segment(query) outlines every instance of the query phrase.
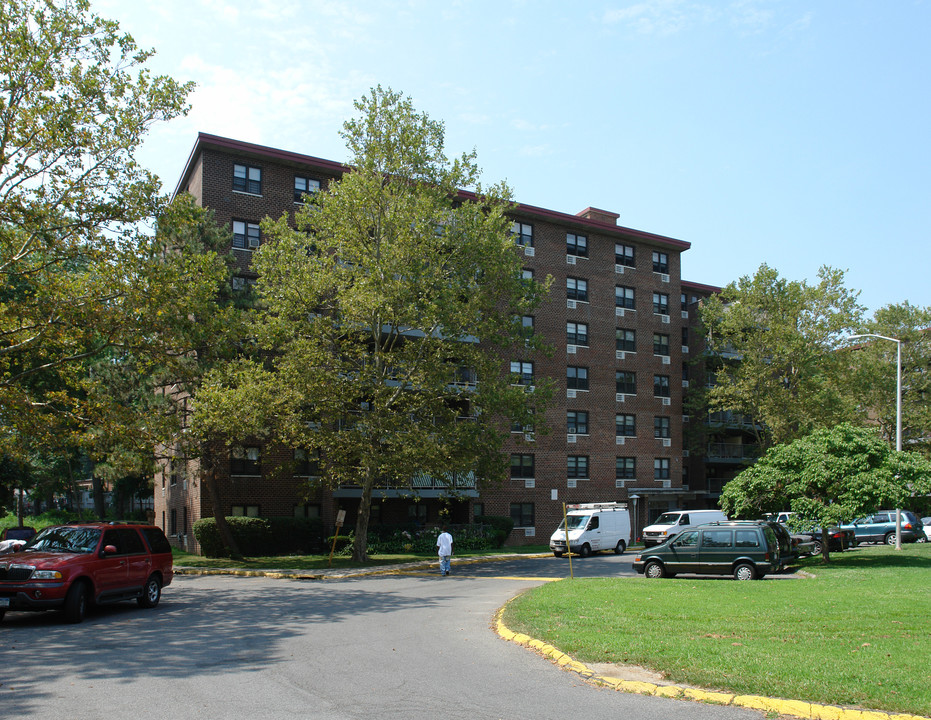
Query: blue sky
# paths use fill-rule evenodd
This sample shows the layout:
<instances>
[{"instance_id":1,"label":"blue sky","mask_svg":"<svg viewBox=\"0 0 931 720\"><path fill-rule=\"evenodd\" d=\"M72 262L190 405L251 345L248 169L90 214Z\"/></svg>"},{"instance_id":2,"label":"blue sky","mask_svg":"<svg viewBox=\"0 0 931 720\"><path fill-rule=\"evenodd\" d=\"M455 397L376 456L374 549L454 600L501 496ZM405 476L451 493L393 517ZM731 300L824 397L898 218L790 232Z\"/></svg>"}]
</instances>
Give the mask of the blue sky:
<instances>
[{"instance_id":1,"label":"blue sky","mask_svg":"<svg viewBox=\"0 0 931 720\"><path fill-rule=\"evenodd\" d=\"M476 148L486 184L506 179L518 201L570 213L592 206L620 213L619 224L691 242L683 258L684 279L721 286L768 263L788 279L813 281L822 264L848 270L847 283L870 310L898 302L931 305L931 147L931 0L669 0L552 2L548 0L448 1L226 0L94 0L93 8L157 52L152 68L198 84L190 116L153 129L140 157L172 190L199 130L340 161L349 159L337 131L354 112L351 102L379 83L411 96L416 107L445 122L450 155Z\"/></svg>"}]
</instances>

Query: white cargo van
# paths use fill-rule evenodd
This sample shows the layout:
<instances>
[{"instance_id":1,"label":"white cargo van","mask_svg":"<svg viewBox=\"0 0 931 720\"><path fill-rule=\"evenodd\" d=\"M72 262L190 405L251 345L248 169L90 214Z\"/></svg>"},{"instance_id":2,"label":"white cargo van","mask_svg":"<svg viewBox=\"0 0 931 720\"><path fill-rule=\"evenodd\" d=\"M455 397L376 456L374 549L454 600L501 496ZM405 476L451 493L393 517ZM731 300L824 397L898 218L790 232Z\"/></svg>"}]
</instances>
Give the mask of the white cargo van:
<instances>
[{"instance_id":1,"label":"white cargo van","mask_svg":"<svg viewBox=\"0 0 931 720\"><path fill-rule=\"evenodd\" d=\"M612 550L618 554L623 553L629 544L631 531L630 520L626 504L613 502L604 503L587 503L568 505L566 515L568 523L568 544L571 551L584 557L601 550ZM550 547L556 557L560 557L567 551L567 529L565 519L550 538Z\"/></svg>"},{"instance_id":2,"label":"white cargo van","mask_svg":"<svg viewBox=\"0 0 931 720\"><path fill-rule=\"evenodd\" d=\"M659 516L653 524L643 529L642 537L645 548L663 543L685 530L710 522L723 522L728 520L724 513L718 510L675 510L666 512Z\"/></svg>"}]
</instances>

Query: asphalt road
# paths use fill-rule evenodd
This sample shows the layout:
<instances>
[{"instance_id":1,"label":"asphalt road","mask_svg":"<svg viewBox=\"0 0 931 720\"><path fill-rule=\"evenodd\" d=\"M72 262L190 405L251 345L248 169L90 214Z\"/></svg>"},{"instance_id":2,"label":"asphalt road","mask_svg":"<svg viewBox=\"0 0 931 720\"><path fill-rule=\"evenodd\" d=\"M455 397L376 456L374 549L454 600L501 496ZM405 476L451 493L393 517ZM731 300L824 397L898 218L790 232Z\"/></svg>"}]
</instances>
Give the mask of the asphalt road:
<instances>
[{"instance_id":1,"label":"asphalt road","mask_svg":"<svg viewBox=\"0 0 931 720\"><path fill-rule=\"evenodd\" d=\"M506 718L536 720L627 717L648 720L761 718L760 712L626 694L591 685L524 648L500 639L489 626L497 609L516 594L541 582L537 578L567 576L567 559L525 558L478 565L455 565L449 578L422 571L342 580L304 581L226 577L176 577L156 610L141 610L132 603L93 611L83 625L64 625L58 613L9 613L0 626L0 718L165 718L334 719L403 718L413 720ZM576 577L631 573L632 554L600 556L572 562Z\"/></svg>"}]
</instances>

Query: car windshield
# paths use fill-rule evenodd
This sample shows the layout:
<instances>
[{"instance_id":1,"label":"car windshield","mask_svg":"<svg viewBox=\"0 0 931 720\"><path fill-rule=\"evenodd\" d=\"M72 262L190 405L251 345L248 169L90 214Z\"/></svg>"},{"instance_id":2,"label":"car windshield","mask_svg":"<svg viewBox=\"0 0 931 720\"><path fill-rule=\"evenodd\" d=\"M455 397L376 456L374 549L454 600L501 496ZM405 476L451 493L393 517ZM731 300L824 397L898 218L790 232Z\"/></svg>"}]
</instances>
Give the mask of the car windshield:
<instances>
[{"instance_id":1,"label":"car windshield","mask_svg":"<svg viewBox=\"0 0 931 720\"><path fill-rule=\"evenodd\" d=\"M653 524L656 525L674 525L678 523L680 517L680 513L664 513L656 519Z\"/></svg>"},{"instance_id":2,"label":"car windshield","mask_svg":"<svg viewBox=\"0 0 931 720\"><path fill-rule=\"evenodd\" d=\"M581 516L577 515L569 515L567 519L568 521L568 530L574 530L580 527L585 527L590 516L585 515ZM565 530L565 521L560 523L558 530Z\"/></svg>"},{"instance_id":3,"label":"car windshield","mask_svg":"<svg viewBox=\"0 0 931 720\"><path fill-rule=\"evenodd\" d=\"M75 527L51 527L42 531L30 540L23 548L27 551L82 553L91 553L96 549L101 535L101 530L97 528Z\"/></svg>"}]
</instances>

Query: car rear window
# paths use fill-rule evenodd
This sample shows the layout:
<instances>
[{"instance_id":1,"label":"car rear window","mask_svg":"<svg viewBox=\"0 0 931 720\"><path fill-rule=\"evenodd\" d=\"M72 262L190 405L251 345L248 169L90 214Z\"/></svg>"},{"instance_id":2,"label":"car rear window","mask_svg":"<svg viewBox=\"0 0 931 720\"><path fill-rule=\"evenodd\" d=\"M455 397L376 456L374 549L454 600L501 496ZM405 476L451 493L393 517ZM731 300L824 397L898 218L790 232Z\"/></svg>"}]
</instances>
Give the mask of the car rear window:
<instances>
[{"instance_id":1,"label":"car rear window","mask_svg":"<svg viewBox=\"0 0 931 720\"><path fill-rule=\"evenodd\" d=\"M160 528L156 527L144 527L142 531L151 549L152 553L158 554L167 553L171 553L171 547L169 542Z\"/></svg>"},{"instance_id":2,"label":"car rear window","mask_svg":"<svg viewBox=\"0 0 931 720\"><path fill-rule=\"evenodd\" d=\"M755 548L760 546L759 539L759 534L754 530L737 530L736 533L735 543L737 547L746 548Z\"/></svg>"}]
</instances>

